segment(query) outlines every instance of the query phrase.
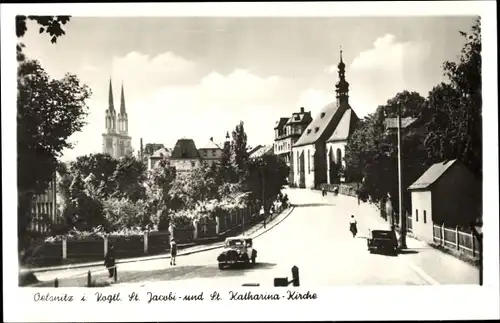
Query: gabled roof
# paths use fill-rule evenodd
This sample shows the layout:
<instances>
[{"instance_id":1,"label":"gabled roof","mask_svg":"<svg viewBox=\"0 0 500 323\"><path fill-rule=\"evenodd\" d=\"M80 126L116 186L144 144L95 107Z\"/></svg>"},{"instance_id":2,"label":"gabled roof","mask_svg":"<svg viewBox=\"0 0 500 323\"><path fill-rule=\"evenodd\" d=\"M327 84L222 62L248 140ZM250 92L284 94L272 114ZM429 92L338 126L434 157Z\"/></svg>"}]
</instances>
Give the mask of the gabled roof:
<instances>
[{"instance_id":1,"label":"gabled roof","mask_svg":"<svg viewBox=\"0 0 500 323\"><path fill-rule=\"evenodd\" d=\"M353 109L349 107L345 112L333 133L330 137L326 142L338 141L342 141L347 140L354 130L356 126L359 119Z\"/></svg>"},{"instance_id":2,"label":"gabled roof","mask_svg":"<svg viewBox=\"0 0 500 323\"><path fill-rule=\"evenodd\" d=\"M344 101L339 107L335 101L326 105L320 112L312 121L301 136L293 146L301 146L310 144L314 144L323 134L330 124L339 110L339 108L345 109L346 108L350 108L348 103Z\"/></svg>"},{"instance_id":3,"label":"gabled roof","mask_svg":"<svg viewBox=\"0 0 500 323\"><path fill-rule=\"evenodd\" d=\"M199 153L193 140L192 139L188 139L182 138L184 139L179 139L176 144L171 155L171 159L199 159L200 157Z\"/></svg>"},{"instance_id":4,"label":"gabled roof","mask_svg":"<svg viewBox=\"0 0 500 323\"><path fill-rule=\"evenodd\" d=\"M151 157L167 157L167 158L171 156L172 152L170 149L166 148L163 148L156 150L152 155Z\"/></svg>"},{"instance_id":5,"label":"gabled roof","mask_svg":"<svg viewBox=\"0 0 500 323\"><path fill-rule=\"evenodd\" d=\"M409 190L425 189L430 187L432 185L449 169L457 162L457 158L453 160L436 163L434 164L425 171L408 189Z\"/></svg>"},{"instance_id":6,"label":"gabled roof","mask_svg":"<svg viewBox=\"0 0 500 323\"><path fill-rule=\"evenodd\" d=\"M275 123L275 125L274 129L282 128L286 123L287 125L287 121L290 119L286 117L281 117L280 120Z\"/></svg>"},{"instance_id":7,"label":"gabled roof","mask_svg":"<svg viewBox=\"0 0 500 323\"><path fill-rule=\"evenodd\" d=\"M272 154L274 151L274 146L272 145L264 145L257 149L249 155L249 158L257 158L265 155Z\"/></svg>"},{"instance_id":8,"label":"gabled roof","mask_svg":"<svg viewBox=\"0 0 500 323\"><path fill-rule=\"evenodd\" d=\"M406 117L401 119L401 126L403 129L413 124L417 121L417 118L410 117ZM386 128L397 128L397 118L386 118L384 122Z\"/></svg>"},{"instance_id":9,"label":"gabled roof","mask_svg":"<svg viewBox=\"0 0 500 323\"><path fill-rule=\"evenodd\" d=\"M213 138L209 138L211 139L203 146L198 149L223 149L220 146L213 141Z\"/></svg>"},{"instance_id":10,"label":"gabled roof","mask_svg":"<svg viewBox=\"0 0 500 323\"><path fill-rule=\"evenodd\" d=\"M257 145L254 147L247 150L247 152L249 156L262 147L263 147L263 146L259 144L260 145Z\"/></svg>"},{"instance_id":11,"label":"gabled roof","mask_svg":"<svg viewBox=\"0 0 500 323\"><path fill-rule=\"evenodd\" d=\"M302 108L301 112L295 112L293 113L291 119L290 117L286 123L286 125L297 124L303 124L310 123L312 120L311 112L304 112Z\"/></svg>"}]
</instances>

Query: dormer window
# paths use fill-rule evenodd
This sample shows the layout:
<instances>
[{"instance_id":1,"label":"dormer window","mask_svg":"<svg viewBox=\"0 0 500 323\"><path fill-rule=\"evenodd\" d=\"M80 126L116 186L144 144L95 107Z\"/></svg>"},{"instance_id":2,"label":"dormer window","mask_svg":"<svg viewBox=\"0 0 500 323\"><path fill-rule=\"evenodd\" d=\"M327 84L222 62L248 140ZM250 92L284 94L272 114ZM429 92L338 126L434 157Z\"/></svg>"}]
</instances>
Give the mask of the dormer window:
<instances>
[{"instance_id":1,"label":"dormer window","mask_svg":"<svg viewBox=\"0 0 500 323\"><path fill-rule=\"evenodd\" d=\"M311 129L307 129L307 134L310 134L311 133Z\"/></svg>"},{"instance_id":2,"label":"dormer window","mask_svg":"<svg viewBox=\"0 0 500 323\"><path fill-rule=\"evenodd\" d=\"M319 127L316 127L315 130L316 134L319 130Z\"/></svg>"},{"instance_id":3,"label":"dormer window","mask_svg":"<svg viewBox=\"0 0 500 323\"><path fill-rule=\"evenodd\" d=\"M323 114L322 112L320 116L322 119L325 115L324 111Z\"/></svg>"}]
</instances>

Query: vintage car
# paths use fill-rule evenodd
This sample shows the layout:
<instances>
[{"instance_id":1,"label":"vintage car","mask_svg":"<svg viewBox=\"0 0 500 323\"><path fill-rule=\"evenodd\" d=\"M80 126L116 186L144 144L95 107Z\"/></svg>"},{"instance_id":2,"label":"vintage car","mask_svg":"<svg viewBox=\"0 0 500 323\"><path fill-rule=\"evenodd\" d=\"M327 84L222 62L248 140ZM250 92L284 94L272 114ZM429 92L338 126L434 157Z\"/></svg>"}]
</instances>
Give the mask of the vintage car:
<instances>
[{"instance_id":1,"label":"vintage car","mask_svg":"<svg viewBox=\"0 0 500 323\"><path fill-rule=\"evenodd\" d=\"M250 264L250 263L254 264L257 256L257 251L253 247L253 242L251 238L242 236L237 237L232 237L225 240L224 248L221 252L217 258L219 269L223 269L226 265L233 265L239 263Z\"/></svg>"},{"instance_id":2,"label":"vintage car","mask_svg":"<svg viewBox=\"0 0 500 323\"><path fill-rule=\"evenodd\" d=\"M397 254L398 248L398 243L396 235L394 231L390 230L371 230L368 237L367 242L368 249L370 253L376 252L385 252L393 254Z\"/></svg>"}]
</instances>

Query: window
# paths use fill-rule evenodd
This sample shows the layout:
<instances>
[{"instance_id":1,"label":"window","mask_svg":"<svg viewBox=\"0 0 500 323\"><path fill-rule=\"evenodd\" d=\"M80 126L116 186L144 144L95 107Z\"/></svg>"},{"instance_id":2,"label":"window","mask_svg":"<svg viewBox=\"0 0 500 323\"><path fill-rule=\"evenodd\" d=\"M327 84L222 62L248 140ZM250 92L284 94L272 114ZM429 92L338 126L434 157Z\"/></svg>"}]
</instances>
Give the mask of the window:
<instances>
[{"instance_id":1,"label":"window","mask_svg":"<svg viewBox=\"0 0 500 323\"><path fill-rule=\"evenodd\" d=\"M196 166L196 162L195 161L191 161L191 166L194 167Z\"/></svg>"},{"instance_id":2,"label":"window","mask_svg":"<svg viewBox=\"0 0 500 323\"><path fill-rule=\"evenodd\" d=\"M321 117L322 119L325 115L324 111L322 114L321 112Z\"/></svg>"},{"instance_id":3,"label":"window","mask_svg":"<svg viewBox=\"0 0 500 323\"><path fill-rule=\"evenodd\" d=\"M311 167L310 158L310 152L308 149L308 174L310 174L311 169L310 165Z\"/></svg>"},{"instance_id":4,"label":"window","mask_svg":"<svg viewBox=\"0 0 500 323\"><path fill-rule=\"evenodd\" d=\"M311 133L311 129L307 129L307 134L310 134Z\"/></svg>"},{"instance_id":5,"label":"window","mask_svg":"<svg viewBox=\"0 0 500 323\"><path fill-rule=\"evenodd\" d=\"M216 151L214 148L212 151L212 156L216 156Z\"/></svg>"},{"instance_id":6,"label":"window","mask_svg":"<svg viewBox=\"0 0 500 323\"><path fill-rule=\"evenodd\" d=\"M423 213L423 219L424 223L427 223L426 218L426 210L424 210Z\"/></svg>"},{"instance_id":7,"label":"window","mask_svg":"<svg viewBox=\"0 0 500 323\"><path fill-rule=\"evenodd\" d=\"M415 212L415 221L418 222L418 209L416 209Z\"/></svg>"},{"instance_id":8,"label":"window","mask_svg":"<svg viewBox=\"0 0 500 323\"><path fill-rule=\"evenodd\" d=\"M319 127L316 127L315 130L316 134L319 130Z\"/></svg>"},{"instance_id":9,"label":"window","mask_svg":"<svg viewBox=\"0 0 500 323\"><path fill-rule=\"evenodd\" d=\"M203 152L204 157L207 157L207 152L205 149Z\"/></svg>"}]
</instances>

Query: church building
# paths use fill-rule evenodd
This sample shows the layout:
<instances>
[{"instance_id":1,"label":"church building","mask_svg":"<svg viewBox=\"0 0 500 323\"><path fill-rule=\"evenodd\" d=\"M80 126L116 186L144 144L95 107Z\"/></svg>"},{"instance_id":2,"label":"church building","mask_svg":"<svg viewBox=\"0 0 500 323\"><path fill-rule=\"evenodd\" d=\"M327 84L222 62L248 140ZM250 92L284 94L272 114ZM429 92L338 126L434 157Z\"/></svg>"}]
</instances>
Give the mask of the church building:
<instances>
[{"instance_id":1,"label":"church building","mask_svg":"<svg viewBox=\"0 0 500 323\"><path fill-rule=\"evenodd\" d=\"M108 108L105 113L105 133L103 133L103 153L108 154L115 158L119 158L133 153L131 142L131 138L128 134L128 116L126 110L123 83L121 89L121 98L120 111L117 116L114 107L112 85L112 83L110 79L109 90L109 97Z\"/></svg>"},{"instance_id":2,"label":"church building","mask_svg":"<svg viewBox=\"0 0 500 323\"><path fill-rule=\"evenodd\" d=\"M345 65L342 59L342 50L338 67L339 80L336 85L336 102L332 102L326 105L307 127L303 133L294 145L292 150L293 166L293 184L298 187L305 188L319 188L321 184L337 182L338 170L343 163L343 154L347 140L357 124L358 118L350 106L348 93L349 89L349 84L345 78ZM338 163L339 167L335 167Z\"/></svg>"}]
</instances>

